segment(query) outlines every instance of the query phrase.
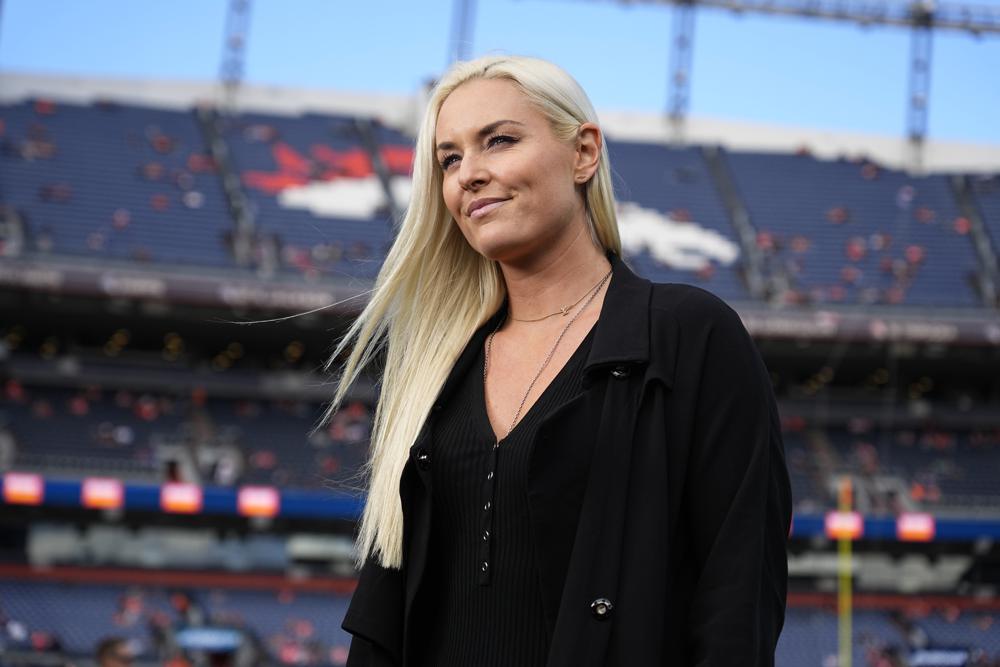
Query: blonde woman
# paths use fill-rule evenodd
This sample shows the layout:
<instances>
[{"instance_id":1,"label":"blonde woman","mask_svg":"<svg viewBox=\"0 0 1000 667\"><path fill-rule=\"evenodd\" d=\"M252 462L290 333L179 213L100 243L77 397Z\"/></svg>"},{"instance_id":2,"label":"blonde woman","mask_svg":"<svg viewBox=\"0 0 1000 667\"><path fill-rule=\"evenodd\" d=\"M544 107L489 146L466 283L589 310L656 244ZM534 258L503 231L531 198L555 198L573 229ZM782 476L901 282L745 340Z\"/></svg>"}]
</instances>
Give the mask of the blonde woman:
<instances>
[{"instance_id":1,"label":"blonde woman","mask_svg":"<svg viewBox=\"0 0 1000 667\"><path fill-rule=\"evenodd\" d=\"M580 86L552 63L521 57L489 57L454 65L433 92L416 144L412 202L366 308L338 349L351 351L331 412L357 374L385 347L385 362L369 462L369 489L357 544L362 573L342 627L354 635L348 666L548 666L771 665L784 616L790 493L775 402L764 365L735 312L701 289L677 284L655 285L633 274L621 260L608 156L596 115Z\"/></svg>"}]
</instances>

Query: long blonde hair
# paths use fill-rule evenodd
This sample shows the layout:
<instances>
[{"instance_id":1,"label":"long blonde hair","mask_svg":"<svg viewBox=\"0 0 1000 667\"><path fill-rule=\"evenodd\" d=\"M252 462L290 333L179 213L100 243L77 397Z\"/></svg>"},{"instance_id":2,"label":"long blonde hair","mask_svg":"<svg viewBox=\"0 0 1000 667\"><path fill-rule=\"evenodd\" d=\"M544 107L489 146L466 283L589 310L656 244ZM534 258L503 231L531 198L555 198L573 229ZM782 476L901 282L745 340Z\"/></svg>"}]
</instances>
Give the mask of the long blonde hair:
<instances>
[{"instance_id":1,"label":"long blonde hair","mask_svg":"<svg viewBox=\"0 0 1000 667\"><path fill-rule=\"evenodd\" d=\"M575 137L582 122L598 123L596 113L580 85L557 65L531 57L490 56L454 64L433 90L416 142L411 200L397 236L378 275L369 301L326 363L327 371L347 348L351 350L323 421L331 417L362 370L385 348L386 355L380 398L375 414L370 453L363 472L370 482L357 541L359 563L376 553L383 567L400 567L402 560L402 510L399 495L399 480L410 450L450 371L473 332L501 306L506 290L498 265L473 251L448 212L442 197L442 174L435 156L436 121L443 101L460 85L472 79L505 79L514 82L549 120L556 136L567 141ZM584 186L586 211L593 239L603 248L621 253L607 150L602 141L599 168Z\"/></svg>"}]
</instances>

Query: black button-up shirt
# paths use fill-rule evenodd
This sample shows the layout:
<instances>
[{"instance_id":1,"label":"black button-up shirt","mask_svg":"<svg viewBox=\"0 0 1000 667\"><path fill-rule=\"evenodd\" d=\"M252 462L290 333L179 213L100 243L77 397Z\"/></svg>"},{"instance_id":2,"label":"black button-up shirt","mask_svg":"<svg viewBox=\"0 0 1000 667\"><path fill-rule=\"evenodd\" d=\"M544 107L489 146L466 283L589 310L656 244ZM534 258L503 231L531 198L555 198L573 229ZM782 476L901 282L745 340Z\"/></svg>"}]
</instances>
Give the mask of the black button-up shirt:
<instances>
[{"instance_id":1,"label":"black button-up shirt","mask_svg":"<svg viewBox=\"0 0 1000 667\"><path fill-rule=\"evenodd\" d=\"M527 491L527 476L532 446L545 447L545 443L534 441L538 424L550 410L573 398L581 389L583 368L592 337L591 331L507 437L497 443L486 411L483 384L484 351L469 369L451 400L443 406L432 433L434 458L430 466L434 487L427 577L415 602L415 617L422 619L423 629L414 640L412 665L499 667L542 667L547 659L549 641L539 583L538 567L533 548Z\"/></svg>"}]
</instances>

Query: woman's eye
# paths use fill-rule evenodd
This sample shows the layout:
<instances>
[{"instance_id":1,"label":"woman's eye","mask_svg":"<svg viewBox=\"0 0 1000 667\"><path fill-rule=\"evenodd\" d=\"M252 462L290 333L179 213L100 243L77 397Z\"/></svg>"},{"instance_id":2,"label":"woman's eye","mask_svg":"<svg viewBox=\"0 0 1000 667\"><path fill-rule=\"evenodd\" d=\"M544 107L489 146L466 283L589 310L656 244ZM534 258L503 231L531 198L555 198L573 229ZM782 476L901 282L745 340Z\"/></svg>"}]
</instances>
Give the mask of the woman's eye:
<instances>
[{"instance_id":1,"label":"woman's eye","mask_svg":"<svg viewBox=\"0 0 1000 667\"><path fill-rule=\"evenodd\" d=\"M443 170L447 170L454 162L458 160L458 155L452 154L444 157L441 161L441 166Z\"/></svg>"},{"instance_id":2,"label":"woman's eye","mask_svg":"<svg viewBox=\"0 0 1000 667\"><path fill-rule=\"evenodd\" d=\"M516 138L506 135L495 135L488 140L488 145L492 147L497 144L504 143L516 143Z\"/></svg>"}]
</instances>

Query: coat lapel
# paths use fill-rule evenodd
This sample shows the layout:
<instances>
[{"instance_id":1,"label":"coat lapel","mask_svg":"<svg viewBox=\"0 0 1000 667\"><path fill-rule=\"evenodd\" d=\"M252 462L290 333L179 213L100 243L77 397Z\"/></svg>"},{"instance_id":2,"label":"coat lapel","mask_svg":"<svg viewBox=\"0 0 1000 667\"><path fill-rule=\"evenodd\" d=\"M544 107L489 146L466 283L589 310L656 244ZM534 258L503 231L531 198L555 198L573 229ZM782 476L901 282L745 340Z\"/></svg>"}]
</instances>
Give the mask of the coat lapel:
<instances>
[{"instance_id":1,"label":"coat lapel","mask_svg":"<svg viewBox=\"0 0 1000 667\"><path fill-rule=\"evenodd\" d=\"M536 443L546 445L533 451L529 492L546 616L552 632L549 667L603 665L612 624L596 620L590 605L601 597L615 602L617 595L634 426L644 384L643 367L649 359L649 307L652 284L632 273L615 255L609 255L614 271L585 368L585 391L540 425Z\"/></svg>"},{"instance_id":2,"label":"coat lapel","mask_svg":"<svg viewBox=\"0 0 1000 667\"><path fill-rule=\"evenodd\" d=\"M550 638L554 632L566 574L566 566L570 558L594 450L595 438L595 416L600 409L601 391L596 387L577 395L557 409L539 425L529 462L527 484L534 552L538 566L542 601Z\"/></svg>"},{"instance_id":3,"label":"coat lapel","mask_svg":"<svg viewBox=\"0 0 1000 667\"><path fill-rule=\"evenodd\" d=\"M648 361L650 345L649 334L649 305L653 286L649 281L634 274L618 256L608 252L613 272L600 317L596 325L594 340L585 365L588 377L601 369L620 364L640 364Z\"/></svg>"}]
</instances>

